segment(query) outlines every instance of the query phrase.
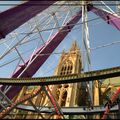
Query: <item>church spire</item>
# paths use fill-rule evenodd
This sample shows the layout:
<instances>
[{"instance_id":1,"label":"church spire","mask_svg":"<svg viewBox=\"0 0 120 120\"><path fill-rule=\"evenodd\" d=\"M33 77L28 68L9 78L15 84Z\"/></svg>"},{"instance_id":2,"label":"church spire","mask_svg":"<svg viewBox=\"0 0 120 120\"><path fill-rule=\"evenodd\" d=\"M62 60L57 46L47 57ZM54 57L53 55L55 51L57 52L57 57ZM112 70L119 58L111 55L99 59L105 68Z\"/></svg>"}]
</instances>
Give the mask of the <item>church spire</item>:
<instances>
[{"instance_id":1,"label":"church spire","mask_svg":"<svg viewBox=\"0 0 120 120\"><path fill-rule=\"evenodd\" d=\"M77 44L77 41L74 41L72 44L71 49L70 47L70 52L78 52L79 50L79 48Z\"/></svg>"}]
</instances>

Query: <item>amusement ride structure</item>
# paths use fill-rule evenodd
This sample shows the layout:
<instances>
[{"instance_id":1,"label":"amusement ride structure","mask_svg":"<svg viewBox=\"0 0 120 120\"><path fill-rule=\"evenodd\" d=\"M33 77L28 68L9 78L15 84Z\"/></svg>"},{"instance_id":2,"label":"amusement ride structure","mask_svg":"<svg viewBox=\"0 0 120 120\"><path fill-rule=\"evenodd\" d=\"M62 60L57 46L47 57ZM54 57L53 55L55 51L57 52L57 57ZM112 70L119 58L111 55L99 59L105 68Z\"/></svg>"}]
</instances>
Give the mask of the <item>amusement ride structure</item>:
<instances>
[{"instance_id":1,"label":"amusement ride structure","mask_svg":"<svg viewBox=\"0 0 120 120\"><path fill-rule=\"evenodd\" d=\"M119 11L120 13L119 1L98 1L86 0L88 1L81 0L73 1L75 0L57 1L53 0L49 1L43 1L39 0L35 1L30 0L28 1L24 1L18 5L0 13L0 40L1 38L0 47L1 48L0 55L0 59L1 63L0 68L6 68L3 70L9 72L10 77L0 78L0 118L7 118L11 119L16 118L20 110L27 111L27 114L30 113L38 114L43 119L47 117L49 120L53 116L55 118L59 118L63 119L69 116L75 117L75 115L79 115L84 118L89 118L94 117L95 114L103 119L107 118L108 112L113 112L120 113L119 102L117 102L117 105L111 105L115 102L119 95L120 90L119 85L109 97L108 103L105 107L104 104L94 105L94 92L93 85L95 81L99 84L101 83L103 79L118 77L120 76L120 67L117 67L100 70L92 71L91 68L91 64L90 53L91 55L90 40L88 22L96 20L101 18L109 25L114 26L119 32L120 28L120 20ZM49 76L36 77L35 75L42 65L49 59L51 55L60 53L54 52L61 42L65 40L67 35L77 28L78 24L82 26L82 40L81 61L82 67L80 73L68 74L61 75ZM87 106L82 105L77 107L73 106L65 107L67 106L60 106L53 94L49 85L69 84L67 83L81 83L86 89L88 96L88 102ZM41 106L37 106L33 101L34 98L38 97L41 92L42 95L42 91L46 95L51 103L51 106L46 106L41 104ZM37 86L35 90L30 93L23 96L22 93L25 89L33 86ZM88 12L91 12L98 16L98 18L88 20ZM110 8L108 4L116 4L116 12ZM107 86L104 94L107 90ZM15 114L15 109L17 111ZM118 117L120 117L118 113Z\"/></svg>"}]
</instances>

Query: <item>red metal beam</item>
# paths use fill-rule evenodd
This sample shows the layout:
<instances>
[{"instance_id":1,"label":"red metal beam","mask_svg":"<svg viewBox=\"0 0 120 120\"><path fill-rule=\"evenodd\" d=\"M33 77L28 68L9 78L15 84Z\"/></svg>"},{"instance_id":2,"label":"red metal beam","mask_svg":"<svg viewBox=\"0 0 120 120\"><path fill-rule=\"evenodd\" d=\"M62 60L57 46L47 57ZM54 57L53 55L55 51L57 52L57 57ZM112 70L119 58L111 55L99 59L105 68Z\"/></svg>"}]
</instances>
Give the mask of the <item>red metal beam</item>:
<instances>
[{"instance_id":1,"label":"red metal beam","mask_svg":"<svg viewBox=\"0 0 120 120\"><path fill-rule=\"evenodd\" d=\"M112 97L111 97L109 102L107 103L106 110L105 110L103 115L101 119L106 119L107 116L110 111L110 108L111 108L114 101L115 101L117 97L120 93L120 86L115 92ZM119 103L118 102L118 104L119 104ZM110 107L110 106L111 106L111 107Z\"/></svg>"},{"instance_id":2,"label":"red metal beam","mask_svg":"<svg viewBox=\"0 0 120 120\"><path fill-rule=\"evenodd\" d=\"M17 28L21 25L23 24L33 17L47 8L51 5L56 1L58 0L51 0L53 1L47 0L40 0L32 1L34 0L30 1L29 1L19 5L15 7L5 11L1 13L0 14L0 39L3 38L5 38L5 36Z\"/></svg>"}]
</instances>

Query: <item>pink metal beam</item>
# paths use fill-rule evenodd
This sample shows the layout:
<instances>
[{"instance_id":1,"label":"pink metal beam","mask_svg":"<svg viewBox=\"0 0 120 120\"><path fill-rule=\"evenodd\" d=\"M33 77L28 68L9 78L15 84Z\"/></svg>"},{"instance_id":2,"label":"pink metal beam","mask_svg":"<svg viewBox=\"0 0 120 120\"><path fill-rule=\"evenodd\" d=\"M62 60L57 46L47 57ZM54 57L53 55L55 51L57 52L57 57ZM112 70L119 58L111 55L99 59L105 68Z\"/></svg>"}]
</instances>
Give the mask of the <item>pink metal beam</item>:
<instances>
[{"instance_id":1,"label":"pink metal beam","mask_svg":"<svg viewBox=\"0 0 120 120\"><path fill-rule=\"evenodd\" d=\"M51 5L56 1L58 0L51 0L53 1L47 0L49 1L45 0L37 0L35 1L31 0L27 2L26 2L15 7L5 11L1 13L0 14L0 39L3 38L5 38L5 36L17 28L21 25L23 24L33 17L47 8Z\"/></svg>"},{"instance_id":2,"label":"pink metal beam","mask_svg":"<svg viewBox=\"0 0 120 120\"><path fill-rule=\"evenodd\" d=\"M91 11L102 18L104 20L109 24L114 26L115 27L119 30L120 30L120 16L110 13L107 12L101 9L99 9L95 7L91 6Z\"/></svg>"}]
</instances>

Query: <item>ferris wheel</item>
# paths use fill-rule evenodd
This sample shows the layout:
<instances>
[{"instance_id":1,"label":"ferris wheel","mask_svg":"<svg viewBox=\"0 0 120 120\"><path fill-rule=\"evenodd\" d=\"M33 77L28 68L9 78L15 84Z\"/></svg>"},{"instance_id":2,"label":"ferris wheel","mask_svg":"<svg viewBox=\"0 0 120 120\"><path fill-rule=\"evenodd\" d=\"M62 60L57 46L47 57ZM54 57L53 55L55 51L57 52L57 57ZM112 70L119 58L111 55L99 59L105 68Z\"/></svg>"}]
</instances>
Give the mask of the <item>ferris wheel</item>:
<instances>
[{"instance_id":1,"label":"ferris wheel","mask_svg":"<svg viewBox=\"0 0 120 120\"><path fill-rule=\"evenodd\" d=\"M112 1L94 1L88 0L90 1L35 1L37 2L31 1L27 1L23 2L18 5L0 13L0 70L1 74L0 77L20 78L25 77L33 77L44 76L52 74L59 58L59 56L64 48L66 51L69 47L68 43L70 44L73 40L77 40L78 43L81 48L82 60L82 64L83 70L90 71L91 69L91 57L90 34L90 30L88 23L95 25L95 20L103 19L107 24L112 26L119 31L120 29L120 25L119 6L113 8L111 5L119 5L119 0L118 2ZM5 86L1 85L1 89L11 100L15 95L15 94L21 90L21 87ZM89 19L89 13L95 14L95 17ZM12 97L10 94L11 90L16 90ZM92 83L88 83L89 89L93 88L92 87ZM91 95L93 90L89 90ZM118 8L116 13L115 8ZM48 73L51 72L51 74Z\"/></svg>"}]
</instances>

